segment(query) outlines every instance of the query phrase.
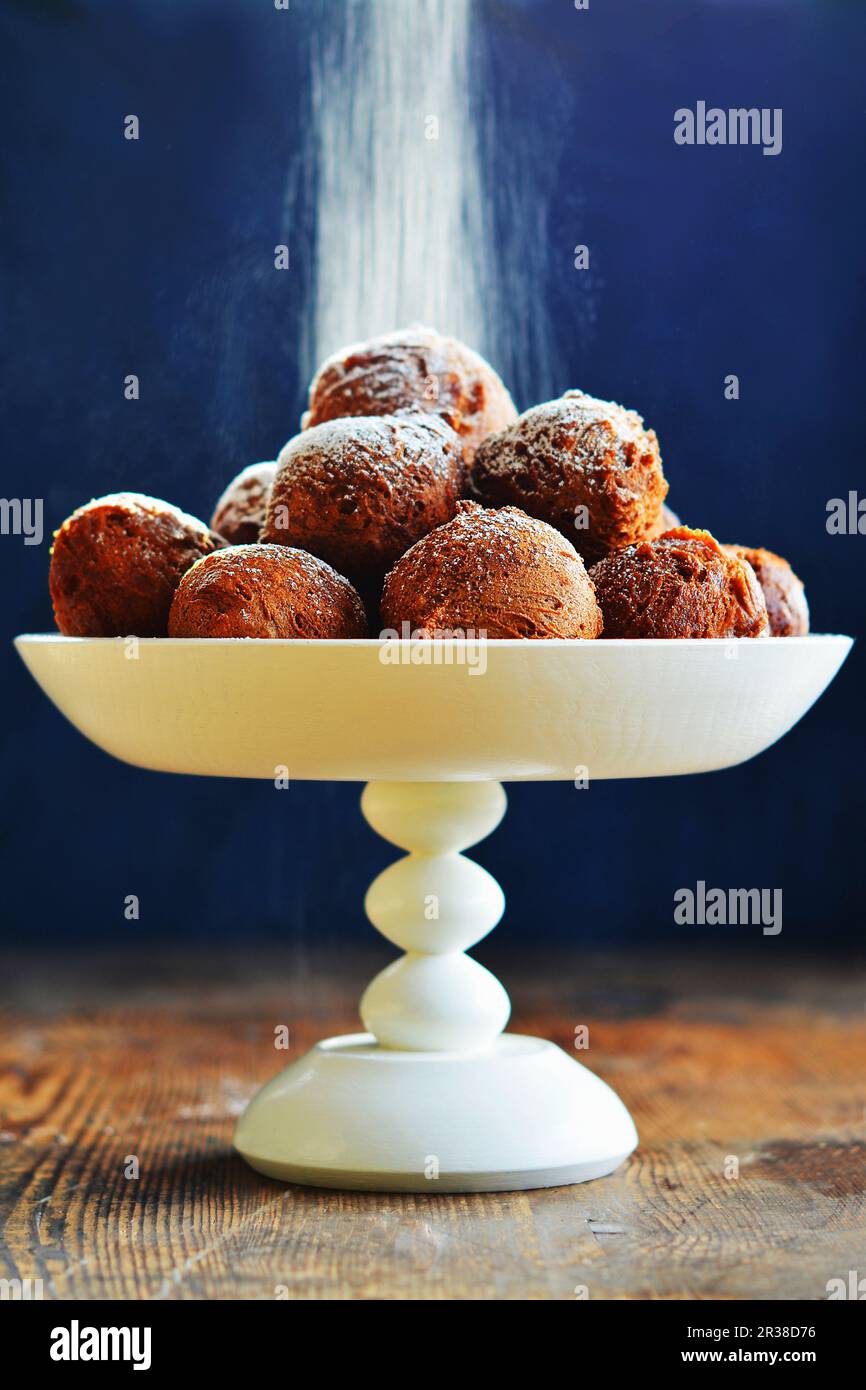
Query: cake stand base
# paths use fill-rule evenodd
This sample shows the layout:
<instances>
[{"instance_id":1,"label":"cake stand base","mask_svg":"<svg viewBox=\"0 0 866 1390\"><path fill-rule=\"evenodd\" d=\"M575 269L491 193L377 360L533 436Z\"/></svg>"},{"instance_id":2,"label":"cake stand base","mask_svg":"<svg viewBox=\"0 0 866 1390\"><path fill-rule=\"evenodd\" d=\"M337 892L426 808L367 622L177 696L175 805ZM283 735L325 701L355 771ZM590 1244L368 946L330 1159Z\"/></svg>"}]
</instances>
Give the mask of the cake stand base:
<instances>
[{"instance_id":1,"label":"cake stand base","mask_svg":"<svg viewBox=\"0 0 866 1390\"><path fill-rule=\"evenodd\" d=\"M637 1145L637 1132L628 1111L613 1091L594 1074L549 1041L506 1033L478 1053L398 1051L380 1047L369 1033L325 1039L270 1081L253 1099L238 1123L233 1144L247 1162L262 1174L285 1181L341 1189L429 1192L463 1192L529 1189L581 1182L611 1173Z\"/></svg>"}]
</instances>

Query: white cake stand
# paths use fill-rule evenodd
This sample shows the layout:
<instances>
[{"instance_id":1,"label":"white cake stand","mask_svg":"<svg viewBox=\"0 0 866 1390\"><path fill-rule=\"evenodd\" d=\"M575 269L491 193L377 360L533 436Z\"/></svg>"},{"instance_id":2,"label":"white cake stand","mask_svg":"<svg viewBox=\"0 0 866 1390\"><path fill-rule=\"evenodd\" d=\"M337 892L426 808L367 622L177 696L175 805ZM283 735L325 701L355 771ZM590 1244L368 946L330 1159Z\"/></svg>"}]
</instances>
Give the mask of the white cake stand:
<instances>
[{"instance_id":1,"label":"white cake stand","mask_svg":"<svg viewBox=\"0 0 866 1390\"><path fill-rule=\"evenodd\" d=\"M505 903L495 879L460 852L494 830L506 809L502 780L585 780L682 774L729 767L762 752L797 722L833 679L852 645L846 636L734 641L455 642L147 640L28 636L17 639L19 653L44 691L79 730L113 756L145 768L197 775L367 781L361 808L375 830L409 853L379 875L367 893L366 910L374 925L405 953L372 981L360 1002L365 1033L325 1039L263 1087L238 1122L234 1145L254 1168L275 1178L333 1187L426 1191L473 1191L528 1188L584 1181L612 1172L638 1143L634 1122L615 1093L592 1072L548 1041L503 1032L511 1007L500 982L464 952L497 925Z\"/></svg>"}]
</instances>

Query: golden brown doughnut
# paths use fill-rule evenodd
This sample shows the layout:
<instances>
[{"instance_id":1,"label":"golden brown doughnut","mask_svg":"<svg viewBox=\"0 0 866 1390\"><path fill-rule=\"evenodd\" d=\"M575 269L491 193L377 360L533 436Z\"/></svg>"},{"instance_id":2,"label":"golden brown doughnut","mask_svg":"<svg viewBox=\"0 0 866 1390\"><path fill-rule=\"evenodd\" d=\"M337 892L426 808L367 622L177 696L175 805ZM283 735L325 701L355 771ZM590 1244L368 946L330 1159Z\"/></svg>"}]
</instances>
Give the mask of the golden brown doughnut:
<instances>
[{"instance_id":1,"label":"golden brown doughnut","mask_svg":"<svg viewBox=\"0 0 866 1390\"><path fill-rule=\"evenodd\" d=\"M227 548L202 559L188 570L178 586L169 615L169 636L177 638L354 638L368 635L362 602L350 583L324 562L303 551L287 547L255 544Z\"/></svg>"},{"instance_id":2,"label":"golden brown doughnut","mask_svg":"<svg viewBox=\"0 0 866 1390\"><path fill-rule=\"evenodd\" d=\"M200 521L165 502L136 493L122 493L103 496L76 510L57 531L52 549L49 584L57 626L62 634L76 636L165 636L171 599L182 574L199 558L226 544Z\"/></svg>"},{"instance_id":3,"label":"golden brown doughnut","mask_svg":"<svg viewBox=\"0 0 866 1390\"><path fill-rule=\"evenodd\" d=\"M722 548L748 562L755 572L764 594L768 611L771 635L781 637L806 635L809 631L809 609L803 584L786 559L766 549L727 545Z\"/></svg>"},{"instance_id":4,"label":"golden brown doughnut","mask_svg":"<svg viewBox=\"0 0 866 1390\"><path fill-rule=\"evenodd\" d=\"M342 416L388 415L411 407L450 418L463 442L466 459L469 463L478 445L488 434L501 429L515 419L517 413L509 393L495 371L482 357L457 339L444 337L431 329L416 324L406 329L377 337L340 350L320 367L310 387L308 408L301 425L305 429Z\"/></svg>"},{"instance_id":5,"label":"golden brown doughnut","mask_svg":"<svg viewBox=\"0 0 866 1390\"><path fill-rule=\"evenodd\" d=\"M493 638L595 638L602 632L601 612L581 558L557 530L514 508L488 509L464 500L453 519L418 541L397 563L386 579L382 599L382 624L402 636L404 623L411 631L428 637L454 632Z\"/></svg>"},{"instance_id":6,"label":"golden brown doughnut","mask_svg":"<svg viewBox=\"0 0 866 1390\"><path fill-rule=\"evenodd\" d=\"M443 419L416 411L390 416L339 419L308 429L290 441L281 452L261 539L268 542L298 546L326 560L366 593L380 590L385 573L417 539L452 517L463 487L464 469L459 439Z\"/></svg>"},{"instance_id":7,"label":"golden brown doughnut","mask_svg":"<svg viewBox=\"0 0 866 1390\"><path fill-rule=\"evenodd\" d=\"M234 477L219 498L211 520L211 527L232 545L251 544L258 542L265 517L270 490L276 470L276 462L260 462L248 466Z\"/></svg>"},{"instance_id":8,"label":"golden brown doughnut","mask_svg":"<svg viewBox=\"0 0 866 1390\"><path fill-rule=\"evenodd\" d=\"M708 532L677 528L652 541L643 541L612 553L589 570L604 617L604 630L606 638L730 638L767 636L770 628L762 589L751 566L736 555L728 554Z\"/></svg>"},{"instance_id":9,"label":"golden brown doughnut","mask_svg":"<svg viewBox=\"0 0 866 1390\"><path fill-rule=\"evenodd\" d=\"M507 428L485 440L476 453L471 476L472 489L481 500L492 506L513 505L557 527L585 558L593 560L642 538L655 522L667 491L655 431L645 429L641 416L614 403L600 401L580 391L569 391L563 397L531 408Z\"/></svg>"}]
</instances>

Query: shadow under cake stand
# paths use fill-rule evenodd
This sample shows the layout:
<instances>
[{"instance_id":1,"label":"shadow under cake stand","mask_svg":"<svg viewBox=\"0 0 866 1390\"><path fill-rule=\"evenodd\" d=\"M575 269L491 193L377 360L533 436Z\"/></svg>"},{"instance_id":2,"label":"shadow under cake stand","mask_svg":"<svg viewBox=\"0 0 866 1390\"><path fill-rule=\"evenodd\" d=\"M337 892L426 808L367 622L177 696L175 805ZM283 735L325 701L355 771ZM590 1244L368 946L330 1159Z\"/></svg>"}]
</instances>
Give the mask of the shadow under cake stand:
<instances>
[{"instance_id":1,"label":"shadow under cake stand","mask_svg":"<svg viewBox=\"0 0 866 1390\"><path fill-rule=\"evenodd\" d=\"M28 636L17 639L18 652L43 690L72 723L103 750L135 766L176 773L270 779L285 767L291 780L364 780L362 811L375 831L408 853L373 881L364 904L372 923L404 953L370 983L359 1005L365 1033L324 1039L256 1093L237 1124L234 1145L251 1166L270 1177L328 1187L428 1191L514 1190L585 1181L613 1172L639 1142L634 1124L621 1100L598 1076L549 1041L504 1032L511 1008L499 980L465 953L498 923L505 905L497 881L461 852L493 831L505 812L504 782L644 777L713 771L743 762L769 747L798 721L833 679L852 645L845 636L731 641L545 641L438 642L98 639Z\"/></svg>"}]
</instances>

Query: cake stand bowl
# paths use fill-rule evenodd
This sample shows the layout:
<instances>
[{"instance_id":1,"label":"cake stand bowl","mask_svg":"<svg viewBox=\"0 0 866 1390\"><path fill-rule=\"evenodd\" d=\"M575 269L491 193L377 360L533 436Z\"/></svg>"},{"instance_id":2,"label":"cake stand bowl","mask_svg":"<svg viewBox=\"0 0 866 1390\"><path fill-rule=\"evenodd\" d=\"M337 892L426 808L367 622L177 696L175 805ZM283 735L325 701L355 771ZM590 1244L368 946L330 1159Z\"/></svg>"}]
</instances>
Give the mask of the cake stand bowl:
<instances>
[{"instance_id":1,"label":"cake stand bowl","mask_svg":"<svg viewBox=\"0 0 866 1390\"><path fill-rule=\"evenodd\" d=\"M620 1099L595 1073L547 1041L503 1032L511 1009L507 994L496 978L466 953L500 921L505 900L495 879L461 852L494 830L506 808L503 782L566 780L585 787L594 780L707 772L741 763L771 746L801 718L832 680L851 648L851 638L839 636L723 641L264 641L70 638L37 635L17 638L17 650L37 682L70 722L101 749L128 763L169 773L291 780L366 781L361 810L375 830L407 853L372 882L364 906L373 924L404 953L369 984L359 1008L366 1032L323 1040L255 1094L236 1127L235 1146L251 1166L273 1178L332 1187L443 1192L531 1188L593 1179L612 1172L638 1144L634 1123Z\"/></svg>"},{"instance_id":2,"label":"cake stand bowl","mask_svg":"<svg viewBox=\"0 0 866 1390\"><path fill-rule=\"evenodd\" d=\"M18 637L16 647L35 680L66 717L97 746L127 763L166 772L273 779L275 765L288 766L292 780L481 781L572 780L576 767L587 767L593 779L657 776L711 771L741 763L766 749L799 720L830 682L847 654L852 640L841 636L746 640L540 641L306 641L171 639L78 639L51 635Z\"/></svg>"}]
</instances>

